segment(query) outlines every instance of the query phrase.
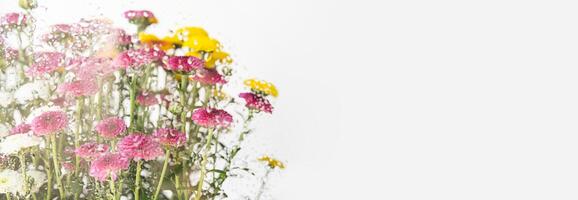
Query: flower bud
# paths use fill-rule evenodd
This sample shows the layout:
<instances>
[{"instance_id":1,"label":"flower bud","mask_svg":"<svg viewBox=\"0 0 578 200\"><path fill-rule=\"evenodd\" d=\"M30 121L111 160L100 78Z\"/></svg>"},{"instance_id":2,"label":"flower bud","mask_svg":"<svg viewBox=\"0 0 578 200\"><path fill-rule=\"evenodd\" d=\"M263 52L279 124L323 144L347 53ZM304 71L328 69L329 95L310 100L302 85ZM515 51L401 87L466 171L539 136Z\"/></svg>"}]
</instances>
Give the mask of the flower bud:
<instances>
[{"instance_id":1,"label":"flower bud","mask_svg":"<svg viewBox=\"0 0 578 200\"><path fill-rule=\"evenodd\" d=\"M24 9L27 10L33 9L37 7L37 3L36 0L19 0L19 6Z\"/></svg>"}]
</instances>

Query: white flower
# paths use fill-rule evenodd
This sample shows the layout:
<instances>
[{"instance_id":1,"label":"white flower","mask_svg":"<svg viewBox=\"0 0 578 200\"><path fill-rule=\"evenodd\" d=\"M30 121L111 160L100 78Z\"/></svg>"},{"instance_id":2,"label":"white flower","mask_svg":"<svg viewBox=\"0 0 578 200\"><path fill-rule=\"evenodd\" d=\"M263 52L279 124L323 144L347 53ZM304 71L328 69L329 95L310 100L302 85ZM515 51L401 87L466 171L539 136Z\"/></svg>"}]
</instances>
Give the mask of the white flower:
<instances>
[{"instance_id":1,"label":"white flower","mask_svg":"<svg viewBox=\"0 0 578 200\"><path fill-rule=\"evenodd\" d=\"M6 126L4 124L0 124L0 138L5 137L9 135L10 129Z\"/></svg>"},{"instance_id":2,"label":"white flower","mask_svg":"<svg viewBox=\"0 0 578 200\"><path fill-rule=\"evenodd\" d=\"M14 135L6 136L5 140L0 143L0 154L10 155L13 154L17 153L22 149L40 145L43 143L43 140L39 137L29 135L25 134L18 134Z\"/></svg>"},{"instance_id":3,"label":"white flower","mask_svg":"<svg viewBox=\"0 0 578 200\"><path fill-rule=\"evenodd\" d=\"M7 169L0 171L0 193L13 193L11 194L23 193L24 188L24 184L25 182L22 175L19 173L15 171Z\"/></svg>"},{"instance_id":4,"label":"white flower","mask_svg":"<svg viewBox=\"0 0 578 200\"><path fill-rule=\"evenodd\" d=\"M45 173L35 170L29 170L27 173L28 177L32 179L33 183L31 188L31 192L37 192L46 181L46 177Z\"/></svg>"},{"instance_id":5,"label":"white flower","mask_svg":"<svg viewBox=\"0 0 578 200\"><path fill-rule=\"evenodd\" d=\"M7 107L14 102L13 94L8 92L1 92L0 90L0 106L5 108Z\"/></svg>"},{"instance_id":6,"label":"white flower","mask_svg":"<svg viewBox=\"0 0 578 200\"><path fill-rule=\"evenodd\" d=\"M49 93L48 82L44 81L37 81L35 82L27 83L18 88L14 94L14 98L21 104L26 104L27 102L36 98L45 99L43 100L48 100L50 96Z\"/></svg>"},{"instance_id":7,"label":"white flower","mask_svg":"<svg viewBox=\"0 0 578 200\"><path fill-rule=\"evenodd\" d=\"M5 80L5 84L4 86L7 90L11 90L15 89L18 85L19 80L20 82L20 77L18 74L18 69L14 68L7 68L5 72L6 76L4 82Z\"/></svg>"}]
</instances>

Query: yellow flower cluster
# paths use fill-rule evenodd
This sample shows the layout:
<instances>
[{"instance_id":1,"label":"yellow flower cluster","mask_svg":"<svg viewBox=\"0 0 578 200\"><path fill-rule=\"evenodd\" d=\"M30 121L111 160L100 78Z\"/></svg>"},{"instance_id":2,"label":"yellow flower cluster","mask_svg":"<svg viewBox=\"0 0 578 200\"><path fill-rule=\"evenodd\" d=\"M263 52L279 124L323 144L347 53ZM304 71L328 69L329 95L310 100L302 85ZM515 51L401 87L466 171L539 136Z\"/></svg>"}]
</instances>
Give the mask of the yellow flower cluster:
<instances>
[{"instance_id":1,"label":"yellow flower cluster","mask_svg":"<svg viewBox=\"0 0 578 200\"><path fill-rule=\"evenodd\" d=\"M222 51L219 41L210 37L204 29L197 27L182 27L184 28L177 29L172 36L167 36L161 39L155 35L143 33L139 33L139 39L143 44L158 45L163 50L174 49L184 47L188 48L187 56L193 56L205 59L205 66L210 69L215 67L219 63L224 63L229 64L233 62L228 53Z\"/></svg>"},{"instance_id":2,"label":"yellow flower cluster","mask_svg":"<svg viewBox=\"0 0 578 200\"><path fill-rule=\"evenodd\" d=\"M284 169L285 169L285 165L280 161L276 159L272 158L268 156L264 156L258 159L260 161L266 162L269 167L273 169L277 168Z\"/></svg>"},{"instance_id":3,"label":"yellow flower cluster","mask_svg":"<svg viewBox=\"0 0 578 200\"><path fill-rule=\"evenodd\" d=\"M275 86L271 83L266 81L253 79L249 79L244 81L244 84L253 90L255 90L255 91L276 97L278 96L278 92Z\"/></svg>"}]
</instances>

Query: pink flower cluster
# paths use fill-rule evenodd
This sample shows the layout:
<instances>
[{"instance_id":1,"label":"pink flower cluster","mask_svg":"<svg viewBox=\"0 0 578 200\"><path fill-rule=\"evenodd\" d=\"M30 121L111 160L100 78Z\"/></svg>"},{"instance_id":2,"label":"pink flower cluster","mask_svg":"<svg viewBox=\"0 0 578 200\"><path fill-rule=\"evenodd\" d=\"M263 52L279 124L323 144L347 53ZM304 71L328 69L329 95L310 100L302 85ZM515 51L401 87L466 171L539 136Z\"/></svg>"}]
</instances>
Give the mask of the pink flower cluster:
<instances>
[{"instance_id":1,"label":"pink flower cluster","mask_svg":"<svg viewBox=\"0 0 578 200\"><path fill-rule=\"evenodd\" d=\"M147 10L127 10L129 11L125 11L124 15L127 20L131 21L137 20L141 19L156 20L156 18L152 12Z\"/></svg>"},{"instance_id":2,"label":"pink flower cluster","mask_svg":"<svg viewBox=\"0 0 578 200\"><path fill-rule=\"evenodd\" d=\"M209 128L219 127L224 128L229 127L233 120L232 116L224 110L211 108L199 108L195 110L194 110L192 114L192 119L197 125Z\"/></svg>"},{"instance_id":3,"label":"pink flower cluster","mask_svg":"<svg viewBox=\"0 0 578 200\"><path fill-rule=\"evenodd\" d=\"M60 94L75 96L73 97L90 96L95 95L98 91L99 90L98 85L94 80L78 80L69 83L65 83L59 86L57 90Z\"/></svg>"},{"instance_id":4,"label":"pink flower cluster","mask_svg":"<svg viewBox=\"0 0 578 200\"><path fill-rule=\"evenodd\" d=\"M123 52L118 55L114 62L115 67L124 68L130 68L128 67L136 68L141 67L144 65L152 63L161 61L165 54L162 50L160 50L153 48L144 49L128 50Z\"/></svg>"},{"instance_id":5,"label":"pink flower cluster","mask_svg":"<svg viewBox=\"0 0 578 200\"><path fill-rule=\"evenodd\" d=\"M257 110L269 113L273 113L272 112L273 107L272 106L268 100L260 96L253 93L240 93L239 96L245 100L246 104L245 104L248 108Z\"/></svg>"},{"instance_id":6,"label":"pink flower cluster","mask_svg":"<svg viewBox=\"0 0 578 200\"><path fill-rule=\"evenodd\" d=\"M31 126L29 124L23 123L14 127L10 130L10 134L12 135L17 134L25 134L31 131Z\"/></svg>"},{"instance_id":7,"label":"pink flower cluster","mask_svg":"<svg viewBox=\"0 0 578 200\"><path fill-rule=\"evenodd\" d=\"M155 94L149 93L140 93L136 98L137 103L142 106L146 107L155 105L159 104L159 102Z\"/></svg>"},{"instance_id":8,"label":"pink flower cluster","mask_svg":"<svg viewBox=\"0 0 578 200\"><path fill-rule=\"evenodd\" d=\"M119 68L116 68L111 64L112 60L105 58L97 58L92 57L88 58L78 58L71 61L67 68L67 69L72 70L75 74L77 79L84 80L94 79L97 77L103 77L108 76L115 72Z\"/></svg>"},{"instance_id":9,"label":"pink flower cluster","mask_svg":"<svg viewBox=\"0 0 578 200\"><path fill-rule=\"evenodd\" d=\"M65 112L58 111L48 111L36 117L32 120L31 128L35 135L40 136L48 135L53 134L66 128L68 124L68 118Z\"/></svg>"},{"instance_id":10,"label":"pink flower cluster","mask_svg":"<svg viewBox=\"0 0 578 200\"><path fill-rule=\"evenodd\" d=\"M0 18L0 26L12 26L25 25L27 22L27 16L21 13L8 13L6 14Z\"/></svg>"},{"instance_id":11,"label":"pink flower cluster","mask_svg":"<svg viewBox=\"0 0 578 200\"><path fill-rule=\"evenodd\" d=\"M82 145L74 151L75 154L80 157L87 160L92 160L104 154L109 151L109 146L105 144L98 144L93 142L89 142Z\"/></svg>"},{"instance_id":12,"label":"pink flower cluster","mask_svg":"<svg viewBox=\"0 0 578 200\"><path fill-rule=\"evenodd\" d=\"M173 56L168 58L166 62L163 66L165 69L179 72L188 73L195 69L201 69L205 67L205 65L204 61L196 57L192 56Z\"/></svg>"},{"instance_id":13,"label":"pink flower cluster","mask_svg":"<svg viewBox=\"0 0 578 200\"><path fill-rule=\"evenodd\" d=\"M42 76L42 75L51 73L57 70L61 65L65 58L64 54L57 52L39 52L41 53L36 53L34 56L34 62L27 72L30 76Z\"/></svg>"},{"instance_id":14,"label":"pink flower cluster","mask_svg":"<svg viewBox=\"0 0 578 200\"><path fill-rule=\"evenodd\" d=\"M97 158L91 162L90 170L89 172L90 176L94 177L100 181L107 181L109 176L115 181L119 173L123 170L128 169L130 163L129 159L118 153L107 153Z\"/></svg>"},{"instance_id":15,"label":"pink flower cluster","mask_svg":"<svg viewBox=\"0 0 578 200\"><path fill-rule=\"evenodd\" d=\"M162 144L170 146L177 147L184 145L186 141L186 135L176 129L163 128L159 128L161 129L157 129L153 134L153 138L154 137Z\"/></svg>"},{"instance_id":16,"label":"pink flower cluster","mask_svg":"<svg viewBox=\"0 0 578 200\"><path fill-rule=\"evenodd\" d=\"M164 155L163 149L161 147L158 142L157 142L150 136L138 133L134 133L125 137L119 142L117 146L120 153L124 156L131 159L138 160L151 160Z\"/></svg>"},{"instance_id":17,"label":"pink flower cluster","mask_svg":"<svg viewBox=\"0 0 578 200\"><path fill-rule=\"evenodd\" d=\"M121 118L115 117L110 117L103 120L97 124L95 128L98 133L102 136L110 139L115 137L121 134L125 131L127 127L123 120Z\"/></svg>"},{"instance_id":18,"label":"pink flower cluster","mask_svg":"<svg viewBox=\"0 0 578 200\"><path fill-rule=\"evenodd\" d=\"M191 79L197 81L202 84L207 85L224 84L227 82L221 74L219 74L217 70L213 69L208 69L202 68L198 70L197 70L195 75Z\"/></svg>"}]
</instances>

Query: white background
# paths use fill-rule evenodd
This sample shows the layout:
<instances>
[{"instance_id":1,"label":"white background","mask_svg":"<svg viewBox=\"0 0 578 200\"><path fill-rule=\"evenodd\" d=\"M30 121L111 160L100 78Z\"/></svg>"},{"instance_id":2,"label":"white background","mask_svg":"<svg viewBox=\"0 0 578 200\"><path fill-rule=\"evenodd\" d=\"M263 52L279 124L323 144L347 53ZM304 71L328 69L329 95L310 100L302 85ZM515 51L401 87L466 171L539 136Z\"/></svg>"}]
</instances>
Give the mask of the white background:
<instances>
[{"instance_id":1,"label":"white background","mask_svg":"<svg viewBox=\"0 0 578 200\"><path fill-rule=\"evenodd\" d=\"M274 182L273 195L280 200L369 199L400 200L473 200L523 200L536 199L553 200L578 199L578 62L578 14L576 1L542 0L429 1L425 0L389 1L371 0L232 0L126 1L118 0L70 1L39 1L48 7L46 20L50 22L74 22L80 17L103 12L121 22L121 12L128 8L153 10L162 24L153 29L161 33L178 24L203 26L226 45L241 66L257 77L273 81L281 91L274 116L261 122L257 133L266 150L287 162L288 168ZM0 11L14 10L15 0L0 0Z\"/></svg>"}]
</instances>

